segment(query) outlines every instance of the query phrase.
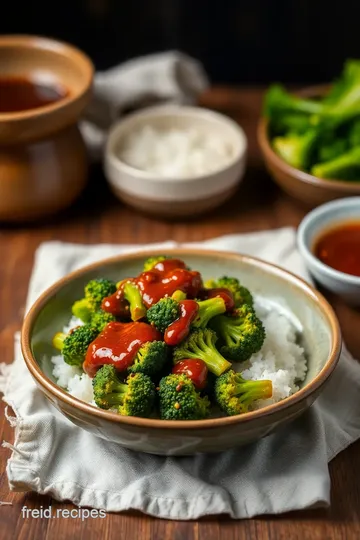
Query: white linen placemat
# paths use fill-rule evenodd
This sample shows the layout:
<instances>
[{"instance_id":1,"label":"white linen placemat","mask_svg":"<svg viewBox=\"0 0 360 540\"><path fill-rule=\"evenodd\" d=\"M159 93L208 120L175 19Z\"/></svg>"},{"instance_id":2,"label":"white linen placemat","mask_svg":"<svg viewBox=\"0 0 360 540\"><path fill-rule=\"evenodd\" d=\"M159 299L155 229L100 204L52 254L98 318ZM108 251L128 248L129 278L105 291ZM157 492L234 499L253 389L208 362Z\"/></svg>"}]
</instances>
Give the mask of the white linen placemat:
<instances>
[{"instance_id":1,"label":"white linen placemat","mask_svg":"<svg viewBox=\"0 0 360 540\"><path fill-rule=\"evenodd\" d=\"M16 342L14 363L10 366L2 364L0 389L4 394L4 399L15 411L16 417L8 417L15 430L15 440L12 453L7 465L7 472L10 488L15 491L34 491L51 496L59 500L71 500L77 505L115 511L134 509L162 518L182 520L198 518L203 515L226 513L233 518L246 518L261 514L278 513L317 506L327 506L330 502L330 479L327 464L336 454L360 437L360 366L344 349L336 372L325 390L308 412L289 426L266 438L246 447L218 454L187 457L160 457L130 451L96 437L73 425L51 406L36 387L24 364L19 347ZM107 245L85 246L51 242L39 246L29 290L27 308L42 291L63 275L90 262L122 252L138 250L139 246L117 246ZM194 245L251 254L279 264L307 278L295 244L295 233L293 229L281 229L276 231L222 237ZM176 245L170 241L167 246Z\"/></svg>"}]
</instances>

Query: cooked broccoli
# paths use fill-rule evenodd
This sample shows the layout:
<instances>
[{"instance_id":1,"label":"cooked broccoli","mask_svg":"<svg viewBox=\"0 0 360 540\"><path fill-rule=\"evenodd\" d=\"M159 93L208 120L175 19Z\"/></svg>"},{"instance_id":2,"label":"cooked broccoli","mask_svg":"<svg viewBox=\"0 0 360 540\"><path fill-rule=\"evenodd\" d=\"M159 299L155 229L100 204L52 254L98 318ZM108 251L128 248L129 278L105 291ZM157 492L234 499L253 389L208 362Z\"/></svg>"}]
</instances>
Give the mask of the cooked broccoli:
<instances>
[{"instance_id":1,"label":"cooked broccoli","mask_svg":"<svg viewBox=\"0 0 360 540\"><path fill-rule=\"evenodd\" d=\"M197 392L191 380L185 374L170 374L160 380L159 387L160 415L163 420L197 420L206 418L209 414L210 402L207 396L203 397Z\"/></svg>"},{"instance_id":2,"label":"cooked broccoli","mask_svg":"<svg viewBox=\"0 0 360 540\"><path fill-rule=\"evenodd\" d=\"M98 335L98 331L89 324L85 324L76 328L68 334L60 332L56 334L53 339L53 346L61 351L65 362L70 365L81 367L84 361L89 346Z\"/></svg>"},{"instance_id":3,"label":"cooked broccoli","mask_svg":"<svg viewBox=\"0 0 360 540\"><path fill-rule=\"evenodd\" d=\"M199 309L196 317L193 323L193 327L205 329L211 319L216 316L226 312L226 308L225 301L220 297L215 297L205 300L197 302Z\"/></svg>"},{"instance_id":4,"label":"cooked broccoli","mask_svg":"<svg viewBox=\"0 0 360 540\"><path fill-rule=\"evenodd\" d=\"M335 179L360 180L360 146L351 149L345 153L332 160L314 165L311 170L312 174L320 178Z\"/></svg>"},{"instance_id":5,"label":"cooked broccoli","mask_svg":"<svg viewBox=\"0 0 360 540\"><path fill-rule=\"evenodd\" d=\"M177 290L172 294L171 298L179 302L186 299L186 293L180 290Z\"/></svg>"},{"instance_id":6,"label":"cooked broccoli","mask_svg":"<svg viewBox=\"0 0 360 540\"><path fill-rule=\"evenodd\" d=\"M72 306L72 314L83 322L86 323L90 321L92 316L92 312L90 308L88 300L87 301L86 297L75 302Z\"/></svg>"},{"instance_id":7,"label":"cooked broccoli","mask_svg":"<svg viewBox=\"0 0 360 540\"><path fill-rule=\"evenodd\" d=\"M143 271L149 271L159 262L166 260L169 257L162 255L163 256L150 257L144 261Z\"/></svg>"},{"instance_id":8,"label":"cooked broccoli","mask_svg":"<svg viewBox=\"0 0 360 540\"><path fill-rule=\"evenodd\" d=\"M124 291L124 298L129 302L130 308L130 313L132 321L137 321L145 317L146 313L146 308L143 302L141 294L139 289L135 283L129 281L125 283L123 291Z\"/></svg>"},{"instance_id":9,"label":"cooked broccoli","mask_svg":"<svg viewBox=\"0 0 360 540\"><path fill-rule=\"evenodd\" d=\"M89 281L85 288L85 297L88 301L89 309L93 312L98 310L101 306L102 300L107 297L115 293L117 289L114 281L104 278L100 278Z\"/></svg>"},{"instance_id":10,"label":"cooked broccoli","mask_svg":"<svg viewBox=\"0 0 360 540\"><path fill-rule=\"evenodd\" d=\"M359 115L360 103L360 60L348 60L345 64L341 75L337 82L334 83L329 93L323 100L323 109L321 113L325 118L330 119L333 125L337 125Z\"/></svg>"},{"instance_id":11,"label":"cooked broccoli","mask_svg":"<svg viewBox=\"0 0 360 540\"><path fill-rule=\"evenodd\" d=\"M242 286L237 278L233 277L224 276L216 280L208 280L205 284L205 288L224 288L228 289L232 293L234 301L235 308L237 308L244 304L252 306L253 304L253 298L250 292L246 287Z\"/></svg>"},{"instance_id":12,"label":"cooked broccoli","mask_svg":"<svg viewBox=\"0 0 360 540\"><path fill-rule=\"evenodd\" d=\"M265 116L271 119L276 118L281 115L296 113L305 113L309 115L318 114L322 112L323 106L321 102L315 100L297 97L291 94L280 84L274 84L269 89L265 97L264 104L264 112Z\"/></svg>"},{"instance_id":13,"label":"cooked broccoli","mask_svg":"<svg viewBox=\"0 0 360 540\"><path fill-rule=\"evenodd\" d=\"M110 313L106 312L102 310L98 310L93 314L91 318L90 325L98 331L98 333L102 332L106 325L110 323L110 322L114 322L116 321L116 317Z\"/></svg>"},{"instance_id":14,"label":"cooked broccoli","mask_svg":"<svg viewBox=\"0 0 360 540\"><path fill-rule=\"evenodd\" d=\"M239 362L247 360L253 354L259 351L264 343L265 335L265 331L264 326L251 307L245 304L230 315L221 315L213 319L210 324L217 334L223 343L220 350L223 355L231 360Z\"/></svg>"},{"instance_id":15,"label":"cooked broccoli","mask_svg":"<svg viewBox=\"0 0 360 540\"><path fill-rule=\"evenodd\" d=\"M176 320L180 315L180 307L179 302L174 299L170 297L166 297L161 299L155 304L150 307L147 312L147 318L150 324L151 324L161 332L165 332L166 328Z\"/></svg>"},{"instance_id":16,"label":"cooked broccoli","mask_svg":"<svg viewBox=\"0 0 360 540\"><path fill-rule=\"evenodd\" d=\"M168 348L164 341L149 341L142 345L137 353L133 364L128 369L129 372L137 373L137 372L146 374L151 376L162 370L168 358Z\"/></svg>"},{"instance_id":17,"label":"cooked broccoli","mask_svg":"<svg viewBox=\"0 0 360 540\"><path fill-rule=\"evenodd\" d=\"M275 151L278 155L293 167L306 170L311 163L312 155L321 134L321 129L309 129L305 134L300 135L291 133L280 136L273 139L272 144Z\"/></svg>"},{"instance_id":18,"label":"cooked broccoli","mask_svg":"<svg viewBox=\"0 0 360 540\"><path fill-rule=\"evenodd\" d=\"M154 406L156 395L155 386L149 377L142 373L130 374L124 383L118 379L116 370L113 365L104 365L97 372L93 380L94 399L97 406L104 409L116 408L121 415L130 416L149 417Z\"/></svg>"},{"instance_id":19,"label":"cooked broccoli","mask_svg":"<svg viewBox=\"0 0 360 540\"><path fill-rule=\"evenodd\" d=\"M231 367L231 363L224 358L217 349L215 345L217 340L217 336L215 332L208 328L203 329L197 329L190 333L190 334L184 341L174 348L174 353L173 357L174 363L187 358L197 358L203 360L207 366L209 371L218 376Z\"/></svg>"},{"instance_id":20,"label":"cooked broccoli","mask_svg":"<svg viewBox=\"0 0 360 540\"><path fill-rule=\"evenodd\" d=\"M269 399L272 395L272 382L269 380L259 380L255 381L249 380L245 380L241 375L232 370L231 369L215 380L215 397L216 401L222 410L229 416L236 415L248 412L250 407L256 400L263 399Z\"/></svg>"}]
</instances>

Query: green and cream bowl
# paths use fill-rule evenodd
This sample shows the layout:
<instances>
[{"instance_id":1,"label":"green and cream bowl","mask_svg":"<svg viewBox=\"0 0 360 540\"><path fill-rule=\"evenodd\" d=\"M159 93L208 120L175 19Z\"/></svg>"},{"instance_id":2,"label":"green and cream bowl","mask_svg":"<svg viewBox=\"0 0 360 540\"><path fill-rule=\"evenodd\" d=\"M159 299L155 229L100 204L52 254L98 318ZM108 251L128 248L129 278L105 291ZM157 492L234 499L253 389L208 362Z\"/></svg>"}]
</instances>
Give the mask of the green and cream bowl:
<instances>
[{"instance_id":1,"label":"green and cream bowl","mask_svg":"<svg viewBox=\"0 0 360 540\"><path fill-rule=\"evenodd\" d=\"M158 254L152 251L120 256L96 263L71 273L56 283L41 295L29 311L23 324L21 342L26 364L37 385L54 406L71 422L95 435L136 451L166 455L186 455L202 452L217 452L247 444L268 435L279 427L295 419L309 407L323 390L337 364L341 349L341 336L336 316L326 300L312 287L296 276L278 267L254 258L232 253L184 249L164 250L165 254L184 259L189 266L200 271L205 279L227 274L236 276L255 293L271 300L280 299L282 303L300 322L303 329L300 338L306 349L308 365L307 375L298 392L279 402L242 415L194 421L170 421L121 416L115 413L97 408L72 396L58 386L52 375L51 357L55 354L51 344L53 335L68 322L73 302L82 296L84 286L91 278L106 277L117 281L140 272L145 258Z\"/></svg>"}]
</instances>

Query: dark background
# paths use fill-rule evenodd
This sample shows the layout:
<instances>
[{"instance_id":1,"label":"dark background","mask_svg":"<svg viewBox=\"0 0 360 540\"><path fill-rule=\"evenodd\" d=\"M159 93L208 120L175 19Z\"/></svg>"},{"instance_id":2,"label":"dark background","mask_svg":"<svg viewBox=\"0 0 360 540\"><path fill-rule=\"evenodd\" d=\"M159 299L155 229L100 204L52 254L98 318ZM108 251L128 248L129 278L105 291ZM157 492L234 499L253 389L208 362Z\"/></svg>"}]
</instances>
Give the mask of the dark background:
<instances>
[{"instance_id":1,"label":"dark background","mask_svg":"<svg viewBox=\"0 0 360 540\"><path fill-rule=\"evenodd\" d=\"M327 0L98 0L65 0L54 2L47 0L8 0L3 7L0 23L0 33L35 33L59 38L77 45L90 55L98 69L104 69L122 61L141 54L175 48L191 54L201 60L214 83L251 84L281 80L288 83L319 82L328 80L338 73L345 58L350 57L360 57L360 40L359 36L360 2L356 0L342 0L338 2Z\"/></svg>"}]
</instances>

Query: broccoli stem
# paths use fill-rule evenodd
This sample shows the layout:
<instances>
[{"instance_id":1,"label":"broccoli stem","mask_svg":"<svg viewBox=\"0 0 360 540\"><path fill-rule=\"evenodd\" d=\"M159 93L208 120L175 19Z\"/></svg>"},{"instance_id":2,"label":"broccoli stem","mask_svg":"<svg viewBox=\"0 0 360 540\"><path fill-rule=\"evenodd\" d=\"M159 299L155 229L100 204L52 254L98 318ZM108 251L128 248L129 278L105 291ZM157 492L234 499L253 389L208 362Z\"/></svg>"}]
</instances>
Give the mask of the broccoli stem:
<instances>
[{"instance_id":1,"label":"broccoli stem","mask_svg":"<svg viewBox=\"0 0 360 540\"><path fill-rule=\"evenodd\" d=\"M112 406L119 406L123 404L124 400L124 398L128 389L127 385L119 383L120 384L115 384L112 388L112 392L106 395L106 399L109 405Z\"/></svg>"},{"instance_id":2,"label":"broccoli stem","mask_svg":"<svg viewBox=\"0 0 360 540\"><path fill-rule=\"evenodd\" d=\"M124 286L124 295L125 299L129 302L130 306L130 311L131 317L133 321L137 321L143 318L146 314L146 308L143 303L141 294L139 289L134 283L130 282L126 282Z\"/></svg>"},{"instance_id":3,"label":"broccoli stem","mask_svg":"<svg viewBox=\"0 0 360 540\"><path fill-rule=\"evenodd\" d=\"M266 399L272 397L272 382L269 380L258 380L256 381L249 381L241 382L235 385L235 391L234 393L245 406L248 406L258 399Z\"/></svg>"},{"instance_id":4,"label":"broccoli stem","mask_svg":"<svg viewBox=\"0 0 360 540\"><path fill-rule=\"evenodd\" d=\"M351 169L358 168L359 170L359 180L360 178L360 147L356 147L338 157L330 161L313 166L312 171L311 169L312 174L320 178L329 178L327 179L336 178L340 178Z\"/></svg>"},{"instance_id":5,"label":"broccoli stem","mask_svg":"<svg viewBox=\"0 0 360 540\"><path fill-rule=\"evenodd\" d=\"M219 376L231 367L231 363L224 358L214 347L211 333L207 333L204 337L204 341L205 347L201 348L195 344L193 347L193 352L189 351L188 358L198 358L203 359L207 366L209 371L218 376Z\"/></svg>"},{"instance_id":6,"label":"broccoli stem","mask_svg":"<svg viewBox=\"0 0 360 540\"><path fill-rule=\"evenodd\" d=\"M219 297L215 297L202 301L198 302L199 310L196 318L193 324L194 327L201 328L205 328L210 320L217 315L222 314L226 312L226 306L223 298Z\"/></svg>"},{"instance_id":7,"label":"broccoli stem","mask_svg":"<svg viewBox=\"0 0 360 540\"><path fill-rule=\"evenodd\" d=\"M186 293L180 290L177 290L172 294L171 298L179 302L186 299Z\"/></svg>"},{"instance_id":8,"label":"broccoli stem","mask_svg":"<svg viewBox=\"0 0 360 540\"><path fill-rule=\"evenodd\" d=\"M65 338L66 340L67 334L66 334L62 332L57 332L53 338L52 343L53 347L59 350L60 351L62 350L64 343Z\"/></svg>"}]
</instances>

